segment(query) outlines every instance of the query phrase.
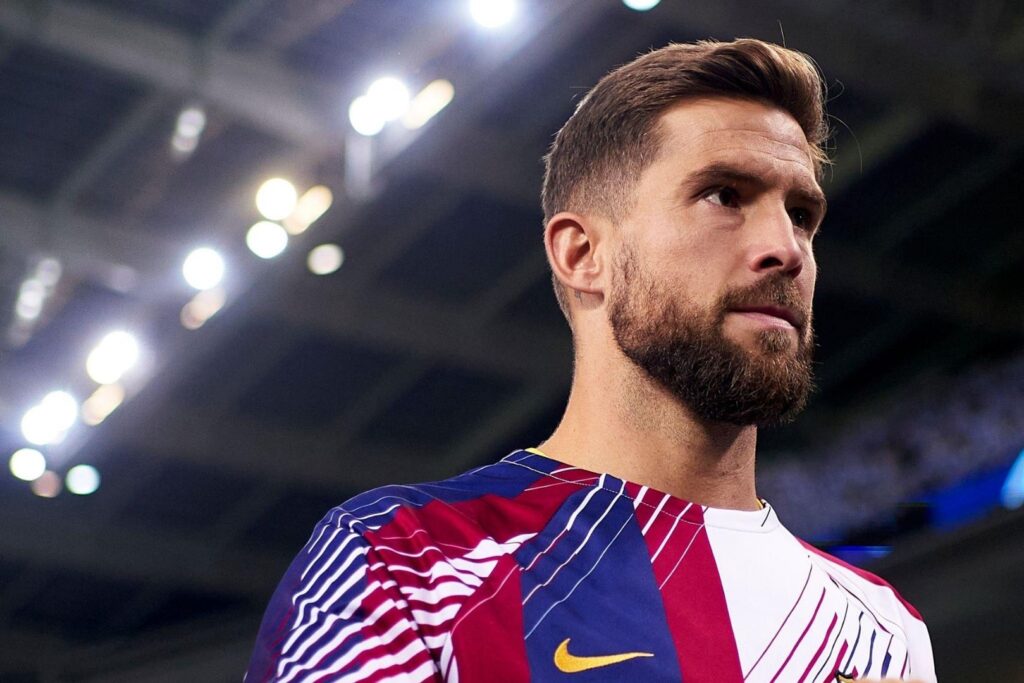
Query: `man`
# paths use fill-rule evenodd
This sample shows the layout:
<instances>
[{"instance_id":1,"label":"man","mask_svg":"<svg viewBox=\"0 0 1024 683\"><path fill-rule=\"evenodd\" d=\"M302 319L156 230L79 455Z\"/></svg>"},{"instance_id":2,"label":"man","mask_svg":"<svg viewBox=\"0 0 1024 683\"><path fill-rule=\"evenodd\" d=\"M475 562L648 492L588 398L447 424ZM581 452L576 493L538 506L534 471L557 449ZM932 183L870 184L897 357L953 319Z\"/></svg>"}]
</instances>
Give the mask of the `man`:
<instances>
[{"instance_id":1,"label":"man","mask_svg":"<svg viewBox=\"0 0 1024 683\"><path fill-rule=\"evenodd\" d=\"M790 419L803 407L811 385L812 299L817 274L812 245L826 208L819 182L826 133L821 79L808 59L798 53L756 40L667 46L610 73L584 99L549 151L544 189L545 245L559 301L573 331L576 367L564 419L546 443L440 484L386 487L357 497L328 514L283 579L264 618L247 681L438 681L613 680L713 682L935 678L928 633L919 616L888 584L794 539L754 488L756 428Z\"/></svg>"}]
</instances>

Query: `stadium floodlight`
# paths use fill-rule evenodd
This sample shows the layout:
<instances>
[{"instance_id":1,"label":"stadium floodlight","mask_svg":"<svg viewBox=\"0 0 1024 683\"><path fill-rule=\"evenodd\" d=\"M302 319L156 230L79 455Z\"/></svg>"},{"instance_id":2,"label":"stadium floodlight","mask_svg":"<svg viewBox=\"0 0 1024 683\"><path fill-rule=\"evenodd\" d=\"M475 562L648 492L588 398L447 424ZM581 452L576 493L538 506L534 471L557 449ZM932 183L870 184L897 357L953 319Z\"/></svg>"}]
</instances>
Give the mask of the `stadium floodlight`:
<instances>
[{"instance_id":1,"label":"stadium floodlight","mask_svg":"<svg viewBox=\"0 0 1024 683\"><path fill-rule=\"evenodd\" d=\"M176 157L180 160L190 155L197 148L199 140L206 125L206 113L201 107L193 105L183 108L179 114L177 119L174 133L171 140L171 145Z\"/></svg>"},{"instance_id":2,"label":"stadium floodlight","mask_svg":"<svg viewBox=\"0 0 1024 683\"><path fill-rule=\"evenodd\" d=\"M187 329L196 330L203 326L207 320L220 311L226 302L226 294L222 288L212 288L198 292L189 302L183 306L180 315L181 324Z\"/></svg>"},{"instance_id":3,"label":"stadium floodlight","mask_svg":"<svg viewBox=\"0 0 1024 683\"><path fill-rule=\"evenodd\" d=\"M60 443L65 437L67 432L74 424L78 417L79 407L77 401L66 391L53 391L46 395L41 402L27 411L22 419L21 424L22 433L26 440L35 445L46 445Z\"/></svg>"},{"instance_id":4,"label":"stadium floodlight","mask_svg":"<svg viewBox=\"0 0 1024 683\"><path fill-rule=\"evenodd\" d=\"M410 101L410 94L406 85L396 78L388 76L380 78L373 82L368 89L366 95L381 117L387 122L393 121L403 116L408 109Z\"/></svg>"},{"instance_id":5,"label":"stadium floodlight","mask_svg":"<svg viewBox=\"0 0 1024 683\"><path fill-rule=\"evenodd\" d=\"M271 221L279 221L290 215L295 208L298 197L297 191L293 183L283 178L272 178L265 181L258 189L255 198L256 206L262 216Z\"/></svg>"},{"instance_id":6,"label":"stadium floodlight","mask_svg":"<svg viewBox=\"0 0 1024 683\"><path fill-rule=\"evenodd\" d=\"M200 136L206 125L206 114L200 107L194 106L190 106L183 109L179 114L176 124L176 133L182 137L196 138Z\"/></svg>"},{"instance_id":7,"label":"stadium floodlight","mask_svg":"<svg viewBox=\"0 0 1024 683\"><path fill-rule=\"evenodd\" d=\"M83 402L81 410L82 420L87 426L95 426L99 424L121 405L125 397L125 390L119 383L101 385Z\"/></svg>"},{"instance_id":8,"label":"stadium floodlight","mask_svg":"<svg viewBox=\"0 0 1024 683\"><path fill-rule=\"evenodd\" d=\"M283 227L292 235L298 235L305 231L329 209L333 202L333 194L330 189L322 185L317 185L307 190L299 199L294 211L282 222Z\"/></svg>"},{"instance_id":9,"label":"stadium floodlight","mask_svg":"<svg viewBox=\"0 0 1024 683\"><path fill-rule=\"evenodd\" d=\"M317 275L326 275L334 272L338 270L342 264L344 259L344 254L341 248L335 244L321 244L310 251L307 258L307 265L310 271Z\"/></svg>"},{"instance_id":10,"label":"stadium floodlight","mask_svg":"<svg viewBox=\"0 0 1024 683\"><path fill-rule=\"evenodd\" d=\"M53 498L60 494L62 487L62 483L60 478L53 470L47 470L38 478L31 483L31 489L37 496L45 498Z\"/></svg>"},{"instance_id":11,"label":"stadium floodlight","mask_svg":"<svg viewBox=\"0 0 1024 683\"><path fill-rule=\"evenodd\" d=\"M371 137L380 133L387 122L367 95L361 95L352 102L349 108L349 120L354 130L364 136Z\"/></svg>"},{"instance_id":12,"label":"stadium floodlight","mask_svg":"<svg viewBox=\"0 0 1024 683\"><path fill-rule=\"evenodd\" d=\"M349 119L354 129L362 135L370 137L379 134L387 123L400 118L408 111L410 104L410 95L407 86L397 78L389 76L379 78L372 83L365 94L358 97L351 103L349 110Z\"/></svg>"},{"instance_id":13,"label":"stadium floodlight","mask_svg":"<svg viewBox=\"0 0 1024 683\"><path fill-rule=\"evenodd\" d=\"M246 243L251 252L262 259L271 259L281 254L288 245L288 234L282 226L277 223L268 221L260 221L250 227L246 235Z\"/></svg>"},{"instance_id":14,"label":"stadium floodlight","mask_svg":"<svg viewBox=\"0 0 1024 683\"><path fill-rule=\"evenodd\" d=\"M73 467L65 474L65 485L68 491L77 495L88 495L93 493L99 488L100 482L100 476L96 468L86 464L81 464Z\"/></svg>"},{"instance_id":15,"label":"stadium floodlight","mask_svg":"<svg viewBox=\"0 0 1024 683\"><path fill-rule=\"evenodd\" d=\"M424 125L451 102L454 96L454 87L451 82L444 79L438 79L425 86L413 99L406 114L402 119L403 126L410 129L418 129Z\"/></svg>"},{"instance_id":16,"label":"stadium floodlight","mask_svg":"<svg viewBox=\"0 0 1024 683\"><path fill-rule=\"evenodd\" d=\"M40 260L35 269L35 276L45 287L50 288L54 287L60 279L63 269L59 260L52 257L47 257Z\"/></svg>"},{"instance_id":17,"label":"stadium floodlight","mask_svg":"<svg viewBox=\"0 0 1024 683\"><path fill-rule=\"evenodd\" d=\"M139 354L139 346L134 336L127 332L118 330L107 334L88 355L86 362L86 369L89 376L96 382L100 384L110 384L118 381L137 362Z\"/></svg>"},{"instance_id":18,"label":"stadium floodlight","mask_svg":"<svg viewBox=\"0 0 1024 683\"><path fill-rule=\"evenodd\" d=\"M660 0L623 0L624 5L633 10L641 12L651 10L660 3Z\"/></svg>"},{"instance_id":19,"label":"stadium floodlight","mask_svg":"<svg viewBox=\"0 0 1024 683\"><path fill-rule=\"evenodd\" d=\"M13 453L8 464L13 475L19 479L26 481L33 481L39 478L46 470L46 460L44 455L38 450L29 448L22 448Z\"/></svg>"},{"instance_id":20,"label":"stadium floodlight","mask_svg":"<svg viewBox=\"0 0 1024 683\"><path fill-rule=\"evenodd\" d=\"M508 24L514 17L517 11L517 5L515 0L470 0L469 6L470 12L475 21L481 26L488 29L493 29Z\"/></svg>"},{"instance_id":21,"label":"stadium floodlight","mask_svg":"<svg viewBox=\"0 0 1024 683\"><path fill-rule=\"evenodd\" d=\"M25 279L21 284L16 304L16 315L23 320L35 320L41 314L47 293L45 284L36 277Z\"/></svg>"},{"instance_id":22,"label":"stadium floodlight","mask_svg":"<svg viewBox=\"0 0 1024 683\"><path fill-rule=\"evenodd\" d=\"M182 269L183 276L188 284L195 289L204 290L212 288L218 285L224 276L225 266L223 259L215 250L207 247L201 247L192 251L184 261Z\"/></svg>"}]
</instances>

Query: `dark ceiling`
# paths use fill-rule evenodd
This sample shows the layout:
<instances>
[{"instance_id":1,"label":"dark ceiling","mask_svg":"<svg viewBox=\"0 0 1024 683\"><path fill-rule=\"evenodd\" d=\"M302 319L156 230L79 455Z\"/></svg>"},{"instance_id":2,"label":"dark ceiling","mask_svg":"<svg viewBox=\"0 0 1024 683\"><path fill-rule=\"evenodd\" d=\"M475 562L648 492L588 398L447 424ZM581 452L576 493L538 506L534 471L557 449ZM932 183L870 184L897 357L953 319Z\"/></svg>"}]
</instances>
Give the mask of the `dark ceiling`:
<instances>
[{"instance_id":1,"label":"dark ceiling","mask_svg":"<svg viewBox=\"0 0 1024 683\"><path fill-rule=\"evenodd\" d=\"M321 515L356 491L388 482L442 477L544 439L558 420L571 376L570 338L552 297L541 242L540 157L581 94L610 68L669 41L750 36L779 41L814 55L832 86L835 164L826 181L831 209L818 245L819 392L803 419L763 436L761 460L813 456L835 430L922 376L944 375L1018 352L1024 340L1024 304L1019 285L1024 244L1018 216L1024 166L1024 7L1007 2L857 0L665 1L648 14L629 11L618 0L524 1L513 27L488 33L471 24L461 0L5 0L0 3L0 279L0 327L11 330L20 283L42 255L60 259L64 273L31 336L0 351L0 445L10 452L23 446L17 423L28 404L53 387L91 392L81 364L91 342L111 326L129 326L143 341L148 362L124 406L61 451L61 468L83 461L102 471L102 487L92 496L35 497L23 482L0 476L0 680L143 680L121 672L146 661L175 661L179 681L190 671L241 670L263 606L282 571ZM390 129L370 141L348 127L347 105L375 75L389 71L419 84L445 77L456 86L453 103L416 134ZM245 250L244 231L259 218L251 198L260 181L275 174L332 188L333 208L274 261L261 261ZM217 246L229 262L228 305L199 330L183 329L178 312L191 295L178 273L183 256L200 243ZM197 103L206 110L207 126L193 155L176 161L168 145L181 107ZM342 245L346 261L337 273L319 278L305 268L306 251L324 241ZM372 156L372 178L359 178L353 157Z\"/></svg>"}]
</instances>

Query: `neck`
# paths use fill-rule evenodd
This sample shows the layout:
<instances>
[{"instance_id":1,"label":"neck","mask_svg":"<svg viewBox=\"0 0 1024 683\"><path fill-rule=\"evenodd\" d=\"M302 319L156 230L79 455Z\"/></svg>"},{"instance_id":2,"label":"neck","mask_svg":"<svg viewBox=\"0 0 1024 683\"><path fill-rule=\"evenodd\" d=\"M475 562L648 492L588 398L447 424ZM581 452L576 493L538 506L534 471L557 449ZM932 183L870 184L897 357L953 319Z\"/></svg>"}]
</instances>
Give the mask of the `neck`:
<instances>
[{"instance_id":1,"label":"neck","mask_svg":"<svg viewBox=\"0 0 1024 683\"><path fill-rule=\"evenodd\" d=\"M727 509L754 510L760 507L755 491L754 473L756 438L756 426L745 427L702 421L672 395L624 358L610 363L594 363L578 357L571 393L563 419L551 437L538 447L549 456L571 465L594 471L603 472L656 489L698 504Z\"/></svg>"}]
</instances>

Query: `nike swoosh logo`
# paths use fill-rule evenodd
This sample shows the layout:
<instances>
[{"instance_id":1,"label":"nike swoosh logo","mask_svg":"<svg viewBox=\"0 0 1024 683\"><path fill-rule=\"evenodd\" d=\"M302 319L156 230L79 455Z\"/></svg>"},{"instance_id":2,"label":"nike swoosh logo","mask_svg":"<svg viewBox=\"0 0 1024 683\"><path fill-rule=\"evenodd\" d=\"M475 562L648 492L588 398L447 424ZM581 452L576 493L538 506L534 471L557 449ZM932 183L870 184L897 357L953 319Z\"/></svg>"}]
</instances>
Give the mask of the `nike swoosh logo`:
<instances>
[{"instance_id":1,"label":"nike swoosh logo","mask_svg":"<svg viewBox=\"0 0 1024 683\"><path fill-rule=\"evenodd\" d=\"M554 662L559 671L566 673L575 673L607 666L640 657L653 657L654 653L644 652L629 652L616 654L592 656L579 656L571 654L568 649L570 638L566 638L556 649L554 655Z\"/></svg>"}]
</instances>

